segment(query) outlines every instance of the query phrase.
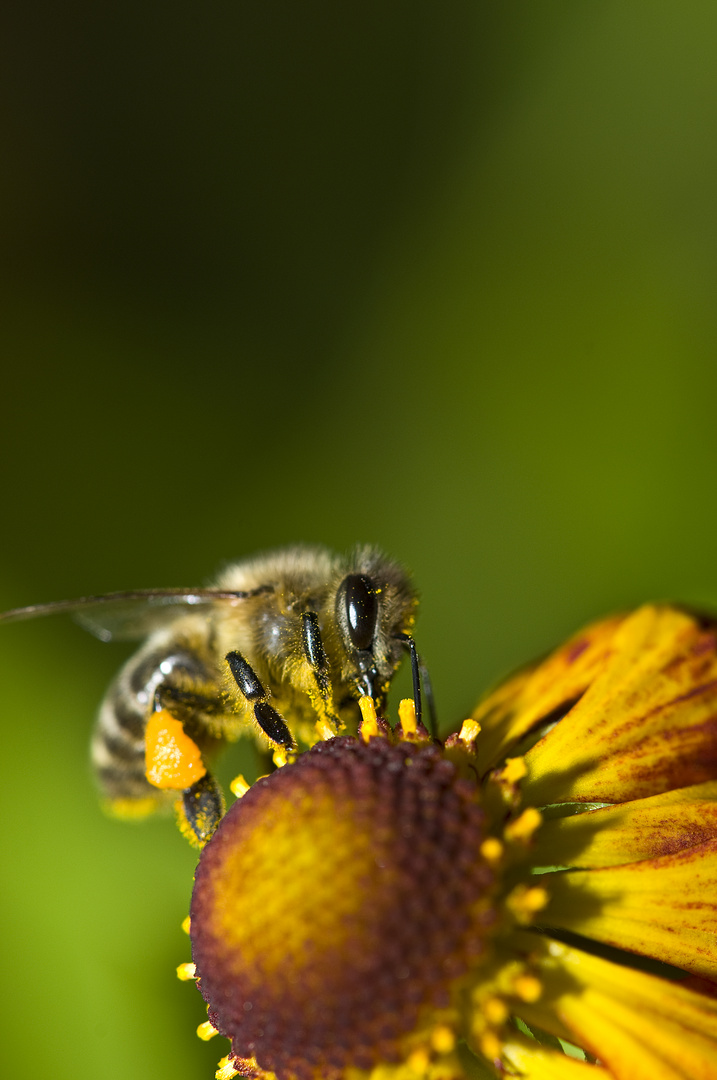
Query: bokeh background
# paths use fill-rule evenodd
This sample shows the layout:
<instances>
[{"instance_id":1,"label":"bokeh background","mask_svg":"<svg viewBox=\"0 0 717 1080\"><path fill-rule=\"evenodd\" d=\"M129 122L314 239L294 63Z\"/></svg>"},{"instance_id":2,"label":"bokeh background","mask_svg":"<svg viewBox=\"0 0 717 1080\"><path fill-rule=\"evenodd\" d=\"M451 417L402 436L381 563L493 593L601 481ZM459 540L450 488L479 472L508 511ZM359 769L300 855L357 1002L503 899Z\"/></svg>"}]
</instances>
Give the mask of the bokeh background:
<instances>
[{"instance_id":1,"label":"bokeh background","mask_svg":"<svg viewBox=\"0 0 717 1080\"><path fill-rule=\"evenodd\" d=\"M29 3L0 14L0 220L2 552L1 607L124 588L202 584L224 560L300 539L344 548L374 540L413 569L424 598L417 639L430 665L445 731L461 719L484 686L597 615L655 597L717 605L717 139L717 8L710 2L587 0L330 3L311 0ZM85 750L96 704L129 648L103 645L60 619L1 627L2 711L2 1076L44 1072L58 1080L198 1080L210 1077L225 1045L199 1043L192 1031L204 1017L197 993L173 977L189 946L178 927L187 910L194 856L166 820L131 827L101 817L88 771Z\"/></svg>"}]
</instances>

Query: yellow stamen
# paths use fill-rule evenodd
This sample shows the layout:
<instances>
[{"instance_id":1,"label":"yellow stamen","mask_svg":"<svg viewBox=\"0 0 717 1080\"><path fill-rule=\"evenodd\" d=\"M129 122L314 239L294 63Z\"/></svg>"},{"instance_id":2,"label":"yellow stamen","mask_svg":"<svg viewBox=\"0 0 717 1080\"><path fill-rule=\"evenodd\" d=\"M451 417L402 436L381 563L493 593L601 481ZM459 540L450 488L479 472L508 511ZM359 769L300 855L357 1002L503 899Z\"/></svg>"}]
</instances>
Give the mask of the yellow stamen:
<instances>
[{"instance_id":1,"label":"yellow stamen","mask_svg":"<svg viewBox=\"0 0 717 1080\"><path fill-rule=\"evenodd\" d=\"M230 782L230 789L236 798L241 798L249 790L250 786L245 779L242 774L240 774Z\"/></svg>"},{"instance_id":2,"label":"yellow stamen","mask_svg":"<svg viewBox=\"0 0 717 1080\"><path fill-rule=\"evenodd\" d=\"M455 1035L450 1027L442 1025L435 1028L432 1032L430 1038L431 1044L434 1050L441 1054L448 1054L454 1049L456 1041Z\"/></svg>"},{"instance_id":3,"label":"yellow stamen","mask_svg":"<svg viewBox=\"0 0 717 1080\"><path fill-rule=\"evenodd\" d=\"M190 931L190 926L191 922L189 914L182 922L181 927L185 934L189 935Z\"/></svg>"},{"instance_id":4,"label":"yellow stamen","mask_svg":"<svg viewBox=\"0 0 717 1080\"><path fill-rule=\"evenodd\" d=\"M335 737L336 732L330 723L323 719L316 721L315 728L318 739L322 741L326 741Z\"/></svg>"},{"instance_id":5,"label":"yellow stamen","mask_svg":"<svg viewBox=\"0 0 717 1080\"><path fill-rule=\"evenodd\" d=\"M505 839L510 842L516 843L527 844L532 838L534 833L542 822L542 816L538 810L533 807L529 807L516 819L508 824L504 830Z\"/></svg>"},{"instance_id":6,"label":"yellow stamen","mask_svg":"<svg viewBox=\"0 0 717 1080\"><path fill-rule=\"evenodd\" d=\"M428 1068L429 1062L429 1056L425 1049L420 1048L413 1051L409 1056L406 1063L408 1068L419 1076L423 1076Z\"/></svg>"},{"instance_id":7,"label":"yellow stamen","mask_svg":"<svg viewBox=\"0 0 717 1080\"><path fill-rule=\"evenodd\" d=\"M542 985L539 979L532 975L524 974L517 977L513 985L514 992L521 1000L527 1003L533 1003L539 1000L542 994Z\"/></svg>"},{"instance_id":8,"label":"yellow stamen","mask_svg":"<svg viewBox=\"0 0 717 1080\"><path fill-rule=\"evenodd\" d=\"M368 742L370 738L379 735L379 731L375 706L373 698L367 695L363 695L359 700L358 704L362 715L362 722L360 730L364 742Z\"/></svg>"},{"instance_id":9,"label":"yellow stamen","mask_svg":"<svg viewBox=\"0 0 717 1080\"><path fill-rule=\"evenodd\" d=\"M492 1061L499 1057L501 1052L501 1043L498 1037L492 1032L488 1031L481 1036L479 1042L481 1051L488 1060Z\"/></svg>"},{"instance_id":10,"label":"yellow stamen","mask_svg":"<svg viewBox=\"0 0 717 1080\"><path fill-rule=\"evenodd\" d=\"M498 1026L504 1023L508 1019L509 1011L505 1003L501 998L496 997L492 997L485 1000L482 1005L483 1013L489 1024L493 1026Z\"/></svg>"},{"instance_id":11,"label":"yellow stamen","mask_svg":"<svg viewBox=\"0 0 717 1080\"><path fill-rule=\"evenodd\" d=\"M549 900L549 895L546 889L538 886L530 887L519 885L507 896L506 905L519 923L529 923L535 914L546 906Z\"/></svg>"},{"instance_id":12,"label":"yellow stamen","mask_svg":"<svg viewBox=\"0 0 717 1080\"><path fill-rule=\"evenodd\" d=\"M522 962L517 960L513 960L503 965L497 976L495 983L496 990L501 996L514 995L514 989L516 980L527 973L526 965Z\"/></svg>"},{"instance_id":13,"label":"yellow stamen","mask_svg":"<svg viewBox=\"0 0 717 1080\"><path fill-rule=\"evenodd\" d=\"M235 1067L230 1058L227 1055L218 1062L218 1068L215 1074L216 1080L232 1080L233 1077L239 1075L239 1071Z\"/></svg>"},{"instance_id":14,"label":"yellow stamen","mask_svg":"<svg viewBox=\"0 0 717 1080\"><path fill-rule=\"evenodd\" d=\"M273 752L273 761L277 768L283 767L287 762L287 749L283 746L279 746Z\"/></svg>"},{"instance_id":15,"label":"yellow stamen","mask_svg":"<svg viewBox=\"0 0 717 1080\"><path fill-rule=\"evenodd\" d=\"M492 865L497 864L502 858L504 851L504 846L500 840L494 837L489 837L480 845L480 853L484 860Z\"/></svg>"},{"instance_id":16,"label":"yellow stamen","mask_svg":"<svg viewBox=\"0 0 717 1080\"><path fill-rule=\"evenodd\" d=\"M197 1026L196 1033L199 1038L204 1041L208 1041L216 1035L218 1034L218 1031L210 1021L206 1021Z\"/></svg>"},{"instance_id":17,"label":"yellow stamen","mask_svg":"<svg viewBox=\"0 0 717 1080\"><path fill-rule=\"evenodd\" d=\"M193 963L183 963L178 966L176 970L177 976L180 981L190 981L196 978L196 965Z\"/></svg>"},{"instance_id":18,"label":"yellow stamen","mask_svg":"<svg viewBox=\"0 0 717 1080\"><path fill-rule=\"evenodd\" d=\"M404 735L412 735L416 733L417 729L417 720L414 701L410 698L406 698L401 700L398 707L399 718L401 725L402 731Z\"/></svg>"},{"instance_id":19,"label":"yellow stamen","mask_svg":"<svg viewBox=\"0 0 717 1080\"><path fill-rule=\"evenodd\" d=\"M464 721L459 732L459 739L468 746L471 747L481 730L481 726L479 722L469 718Z\"/></svg>"},{"instance_id":20,"label":"yellow stamen","mask_svg":"<svg viewBox=\"0 0 717 1080\"><path fill-rule=\"evenodd\" d=\"M509 784L516 784L522 780L527 774L527 768L524 758L520 757L507 759L504 767L498 777L499 781Z\"/></svg>"}]
</instances>

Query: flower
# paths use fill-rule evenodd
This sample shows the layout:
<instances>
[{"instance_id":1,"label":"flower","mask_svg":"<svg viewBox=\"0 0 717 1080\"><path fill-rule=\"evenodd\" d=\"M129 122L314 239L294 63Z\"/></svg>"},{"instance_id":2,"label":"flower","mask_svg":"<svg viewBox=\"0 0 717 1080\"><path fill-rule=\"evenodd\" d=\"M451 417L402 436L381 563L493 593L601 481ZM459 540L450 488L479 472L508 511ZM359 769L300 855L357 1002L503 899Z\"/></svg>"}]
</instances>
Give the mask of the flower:
<instances>
[{"instance_id":1,"label":"flower","mask_svg":"<svg viewBox=\"0 0 717 1080\"><path fill-rule=\"evenodd\" d=\"M203 1037L220 1032L233 1043L216 1076L292 1080L425 1080L516 1076L539 1080L715 1080L717 1067L717 636L715 623L670 606L647 606L587 627L544 661L514 676L486 697L458 732L439 745L416 723L411 702L402 702L395 731L375 715L367 698L359 738L330 738L252 786L230 809L200 858L191 905L193 972L209 1007Z\"/></svg>"}]
</instances>

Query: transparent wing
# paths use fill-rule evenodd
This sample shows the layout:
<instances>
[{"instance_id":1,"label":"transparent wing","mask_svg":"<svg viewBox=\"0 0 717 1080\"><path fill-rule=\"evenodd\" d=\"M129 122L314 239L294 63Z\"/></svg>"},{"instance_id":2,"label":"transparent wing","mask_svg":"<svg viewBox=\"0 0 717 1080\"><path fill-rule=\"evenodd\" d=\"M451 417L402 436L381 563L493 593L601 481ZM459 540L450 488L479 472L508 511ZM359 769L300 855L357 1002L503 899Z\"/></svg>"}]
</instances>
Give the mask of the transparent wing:
<instances>
[{"instance_id":1,"label":"transparent wing","mask_svg":"<svg viewBox=\"0 0 717 1080\"><path fill-rule=\"evenodd\" d=\"M155 630L168 626L183 612L188 610L206 613L218 604L238 605L254 596L272 591L272 587L267 585L245 592L224 590L213 588L144 590L120 592L28 606L0 613L0 624L60 614L69 614L81 625L103 641L142 639Z\"/></svg>"}]
</instances>

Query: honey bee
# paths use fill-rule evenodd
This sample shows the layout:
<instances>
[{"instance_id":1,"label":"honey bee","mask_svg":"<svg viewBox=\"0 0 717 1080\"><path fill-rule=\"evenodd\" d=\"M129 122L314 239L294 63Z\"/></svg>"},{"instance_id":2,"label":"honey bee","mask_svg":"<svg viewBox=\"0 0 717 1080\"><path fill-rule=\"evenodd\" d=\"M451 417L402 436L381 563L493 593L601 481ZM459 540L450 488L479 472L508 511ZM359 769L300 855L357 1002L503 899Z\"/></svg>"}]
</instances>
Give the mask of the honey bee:
<instances>
[{"instance_id":1,"label":"honey bee","mask_svg":"<svg viewBox=\"0 0 717 1080\"><path fill-rule=\"evenodd\" d=\"M137 816L177 799L180 827L194 845L203 846L224 812L223 792L207 766L216 750L252 728L262 744L274 749L278 764L300 746L346 730L356 731L359 698L368 694L381 709L390 683L404 654L410 654L417 716L421 718L421 675L428 697L430 688L412 636L418 597L406 571L372 547L364 545L345 558L322 547L298 546L274 551L228 565L212 587L193 590L171 589L116 593L18 609L0 615L0 622L68 612L100 639L146 639L112 682L101 705L91 744L91 756L99 787L113 810L121 816Z\"/></svg>"}]
</instances>

